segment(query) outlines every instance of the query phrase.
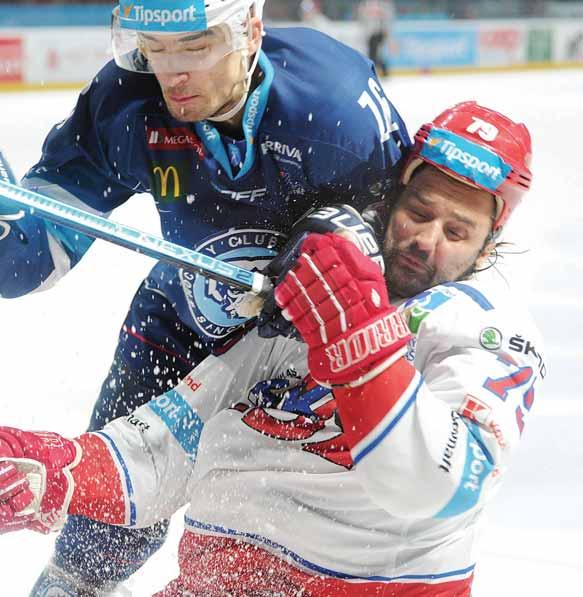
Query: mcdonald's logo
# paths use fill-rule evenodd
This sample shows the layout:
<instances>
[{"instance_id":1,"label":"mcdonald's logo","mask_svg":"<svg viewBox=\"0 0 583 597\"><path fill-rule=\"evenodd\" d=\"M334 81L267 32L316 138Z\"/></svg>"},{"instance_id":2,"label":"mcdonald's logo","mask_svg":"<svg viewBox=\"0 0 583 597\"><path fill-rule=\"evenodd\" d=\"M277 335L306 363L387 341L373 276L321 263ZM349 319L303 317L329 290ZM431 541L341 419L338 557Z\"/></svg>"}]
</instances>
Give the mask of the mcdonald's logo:
<instances>
[{"instance_id":1,"label":"mcdonald's logo","mask_svg":"<svg viewBox=\"0 0 583 597\"><path fill-rule=\"evenodd\" d=\"M178 172L175 166L169 166L163 169L160 165L153 168L153 173L155 180L158 173L160 183L159 187L156 185L160 195L163 198L167 198L168 194L168 181L170 174L172 174L173 188L173 197L177 199L180 195L180 180Z\"/></svg>"}]
</instances>

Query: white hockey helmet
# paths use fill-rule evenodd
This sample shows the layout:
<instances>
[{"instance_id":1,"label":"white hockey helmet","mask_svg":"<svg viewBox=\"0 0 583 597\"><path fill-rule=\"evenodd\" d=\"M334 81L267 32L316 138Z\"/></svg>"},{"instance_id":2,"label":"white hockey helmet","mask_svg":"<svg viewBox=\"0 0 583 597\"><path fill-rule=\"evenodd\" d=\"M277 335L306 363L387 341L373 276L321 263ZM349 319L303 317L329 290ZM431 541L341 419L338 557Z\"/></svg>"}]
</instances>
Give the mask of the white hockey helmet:
<instances>
[{"instance_id":1,"label":"white hockey helmet","mask_svg":"<svg viewBox=\"0 0 583 597\"><path fill-rule=\"evenodd\" d=\"M113 10L112 27L112 48L116 64L126 70L149 73L194 71L210 69L231 52L240 51L246 52L249 32L249 16L252 8L253 15L262 18L264 0L122 0Z\"/></svg>"}]
</instances>

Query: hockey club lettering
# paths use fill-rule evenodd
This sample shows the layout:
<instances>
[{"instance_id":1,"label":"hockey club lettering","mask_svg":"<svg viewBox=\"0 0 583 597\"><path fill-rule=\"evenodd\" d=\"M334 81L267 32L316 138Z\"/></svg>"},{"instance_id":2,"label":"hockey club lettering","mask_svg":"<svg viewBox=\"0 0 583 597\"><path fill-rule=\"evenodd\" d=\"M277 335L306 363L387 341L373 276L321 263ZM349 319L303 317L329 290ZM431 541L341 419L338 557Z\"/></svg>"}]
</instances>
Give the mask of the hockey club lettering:
<instances>
[{"instance_id":1,"label":"hockey club lettering","mask_svg":"<svg viewBox=\"0 0 583 597\"><path fill-rule=\"evenodd\" d=\"M451 413L452 423L452 427L446 446L444 450L439 468L449 474L452 465L451 461L459 439L460 418L453 410Z\"/></svg>"},{"instance_id":2,"label":"hockey club lettering","mask_svg":"<svg viewBox=\"0 0 583 597\"><path fill-rule=\"evenodd\" d=\"M353 464L349 448L344 440L341 426L337 417L336 402L330 389L321 387L308 377L299 383L297 379L287 379L283 377L257 383L249 392L248 403L238 403L232 408L243 414L242 422L262 435L288 442L300 442L302 450L318 456L334 464L350 470ZM331 439L330 435L331 431L337 431ZM319 439L321 435L325 435L326 439Z\"/></svg>"},{"instance_id":3,"label":"hockey club lettering","mask_svg":"<svg viewBox=\"0 0 583 597\"><path fill-rule=\"evenodd\" d=\"M186 127L169 128L159 127L155 128L147 127L146 130L148 148L154 150L165 151L188 150L194 150L200 159L204 159L205 153L202 142L195 133Z\"/></svg>"},{"instance_id":4,"label":"hockey club lettering","mask_svg":"<svg viewBox=\"0 0 583 597\"><path fill-rule=\"evenodd\" d=\"M340 372L361 362L370 356L408 336L409 330L398 312L392 312L384 317L353 333L347 338L342 339L326 348L326 353L329 359L331 372Z\"/></svg>"},{"instance_id":5,"label":"hockey club lettering","mask_svg":"<svg viewBox=\"0 0 583 597\"><path fill-rule=\"evenodd\" d=\"M225 338L240 328L248 319L239 315L236 303L242 292L221 282L197 275L189 271L180 269L179 277L186 303L194 324L201 332L201 336L210 342ZM229 230L212 237L195 248L196 251L252 271L260 271L282 249L286 236L276 232L258 229Z\"/></svg>"}]
</instances>

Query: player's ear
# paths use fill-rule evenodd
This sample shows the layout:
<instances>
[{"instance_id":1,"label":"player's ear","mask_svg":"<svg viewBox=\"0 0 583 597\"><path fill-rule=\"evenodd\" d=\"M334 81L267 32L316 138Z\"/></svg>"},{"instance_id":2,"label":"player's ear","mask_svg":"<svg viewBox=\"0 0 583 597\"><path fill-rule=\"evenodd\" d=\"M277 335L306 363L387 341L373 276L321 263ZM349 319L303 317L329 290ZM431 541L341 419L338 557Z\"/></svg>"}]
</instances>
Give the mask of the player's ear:
<instances>
[{"instance_id":1,"label":"player's ear","mask_svg":"<svg viewBox=\"0 0 583 597\"><path fill-rule=\"evenodd\" d=\"M488 267L490 261L495 251L496 243L493 239L489 239L485 244L477 259L476 260L474 270L479 271Z\"/></svg>"},{"instance_id":2,"label":"player's ear","mask_svg":"<svg viewBox=\"0 0 583 597\"><path fill-rule=\"evenodd\" d=\"M263 23L261 19L257 16L251 16L249 23L249 38L248 45L249 55L254 55L259 48L261 40L263 33Z\"/></svg>"}]
</instances>

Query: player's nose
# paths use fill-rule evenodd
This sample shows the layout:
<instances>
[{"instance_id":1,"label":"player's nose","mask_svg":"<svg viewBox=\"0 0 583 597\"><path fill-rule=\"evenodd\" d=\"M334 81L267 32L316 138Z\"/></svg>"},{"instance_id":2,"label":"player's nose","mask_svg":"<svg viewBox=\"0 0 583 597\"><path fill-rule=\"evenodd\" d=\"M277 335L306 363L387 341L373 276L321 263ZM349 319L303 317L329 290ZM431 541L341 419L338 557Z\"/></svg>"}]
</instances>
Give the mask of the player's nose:
<instances>
[{"instance_id":1,"label":"player's nose","mask_svg":"<svg viewBox=\"0 0 583 597\"><path fill-rule=\"evenodd\" d=\"M441 224L436 220L420 223L417 227L415 235L415 240L416 244L420 250L428 255L432 255L437 245L440 241L443 235Z\"/></svg>"},{"instance_id":2,"label":"player's nose","mask_svg":"<svg viewBox=\"0 0 583 597\"><path fill-rule=\"evenodd\" d=\"M186 72L179 72L175 73L169 73L159 74L158 77L160 84L166 89L173 89L178 87L186 83L189 78L189 74Z\"/></svg>"}]
</instances>

